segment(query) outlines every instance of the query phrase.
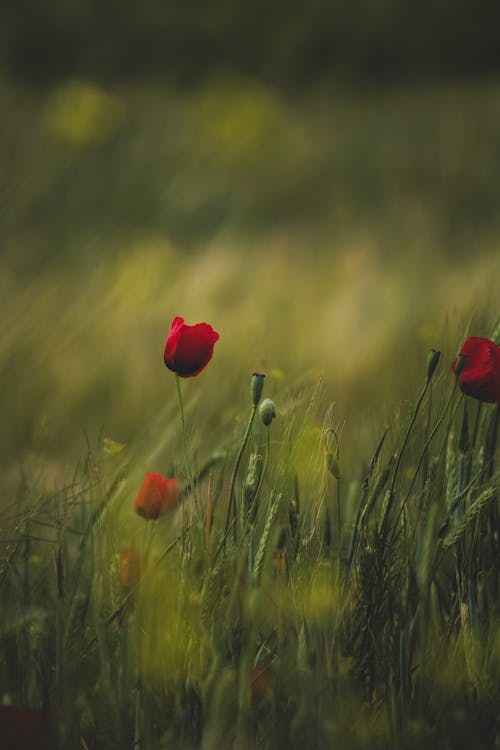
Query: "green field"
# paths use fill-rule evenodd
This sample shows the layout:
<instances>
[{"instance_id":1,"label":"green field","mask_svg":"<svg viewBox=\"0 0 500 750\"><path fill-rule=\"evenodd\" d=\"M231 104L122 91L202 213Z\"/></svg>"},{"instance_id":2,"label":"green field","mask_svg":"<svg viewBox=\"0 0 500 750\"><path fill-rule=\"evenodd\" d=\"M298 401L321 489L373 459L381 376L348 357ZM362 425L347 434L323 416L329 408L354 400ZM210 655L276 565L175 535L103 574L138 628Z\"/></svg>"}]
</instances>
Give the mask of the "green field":
<instances>
[{"instance_id":1,"label":"green field","mask_svg":"<svg viewBox=\"0 0 500 750\"><path fill-rule=\"evenodd\" d=\"M500 681L498 467L498 405L474 403L457 390L450 365L468 334L498 339L500 284L500 83L496 78L387 88L324 83L299 94L285 94L250 79L219 74L183 91L155 83L104 86L80 79L38 90L0 79L0 159L1 425L0 702L40 708L54 716L55 736L48 745L62 750L232 748L398 748L490 749L498 743ZM212 361L199 377L182 381L190 470L183 451L175 379L162 362L165 339L176 314L191 324L207 320L220 334ZM147 470L181 478L182 498L179 509L149 523L133 512L134 500ZM249 384L253 371L266 373L264 396L275 400L278 415L269 430L256 419L236 473L235 463L251 410ZM122 550L137 550L149 559L142 578L124 587L118 560ZM441 361L415 413L430 348L441 350ZM225 531L232 493L237 513L229 535ZM328 471L326 452L338 458L338 479ZM192 492L189 473L201 476Z\"/></svg>"}]
</instances>

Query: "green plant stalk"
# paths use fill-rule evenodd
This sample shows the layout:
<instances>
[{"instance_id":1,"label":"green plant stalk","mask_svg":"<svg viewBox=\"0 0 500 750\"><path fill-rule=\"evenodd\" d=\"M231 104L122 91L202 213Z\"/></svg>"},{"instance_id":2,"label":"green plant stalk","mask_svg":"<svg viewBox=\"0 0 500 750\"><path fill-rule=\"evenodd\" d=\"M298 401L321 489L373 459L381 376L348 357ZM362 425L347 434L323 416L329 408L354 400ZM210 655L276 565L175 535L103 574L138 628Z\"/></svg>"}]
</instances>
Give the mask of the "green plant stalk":
<instances>
[{"instance_id":1,"label":"green plant stalk","mask_svg":"<svg viewBox=\"0 0 500 750\"><path fill-rule=\"evenodd\" d=\"M414 473L410 485L400 509L396 520L391 538L391 542L393 540L396 532L397 524L408 502L417 477L423 462L427 454L428 449L436 433L443 421L451 405L455 393L455 389L453 389L449 397L442 414L434 426L431 432L428 436L422 450Z\"/></svg>"},{"instance_id":2,"label":"green plant stalk","mask_svg":"<svg viewBox=\"0 0 500 750\"><path fill-rule=\"evenodd\" d=\"M421 391L416 404L409 424L396 460L396 464L393 475L391 485L389 490L387 507L382 522L381 531L384 538L387 532L387 525L389 521L390 511L392 507L396 482L403 456L422 404L428 389L430 382L428 378L424 386Z\"/></svg>"},{"instance_id":3,"label":"green plant stalk","mask_svg":"<svg viewBox=\"0 0 500 750\"><path fill-rule=\"evenodd\" d=\"M256 412L257 406L253 404L251 413L240 448L237 455L230 482L229 497L225 526L223 543L225 547L228 533L230 521L231 511L233 511L234 517L234 526L233 528L236 542L237 526L236 518L237 512L236 504L234 500L234 493L237 474L245 448L248 442L252 427Z\"/></svg>"},{"instance_id":4,"label":"green plant stalk","mask_svg":"<svg viewBox=\"0 0 500 750\"><path fill-rule=\"evenodd\" d=\"M248 517L250 521L258 514L258 501L269 461L270 449L270 425L266 429L266 438L264 460L257 486Z\"/></svg>"},{"instance_id":5,"label":"green plant stalk","mask_svg":"<svg viewBox=\"0 0 500 750\"><path fill-rule=\"evenodd\" d=\"M336 497L337 513L338 535L338 569L340 574L342 559L342 523L341 504L340 481L341 473L336 479ZM337 463L339 460L340 446L338 437L336 431L332 428L327 428L325 435L326 440L327 435L331 433L334 435L336 443L336 455Z\"/></svg>"},{"instance_id":6,"label":"green plant stalk","mask_svg":"<svg viewBox=\"0 0 500 750\"><path fill-rule=\"evenodd\" d=\"M198 495L195 491L195 484L189 452L186 433L185 420L183 401L179 375L175 375L180 411L181 432L188 480L188 487L192 490L199 522L201 523L202 521L201 503Z\"/></svg>"}]
</instances>

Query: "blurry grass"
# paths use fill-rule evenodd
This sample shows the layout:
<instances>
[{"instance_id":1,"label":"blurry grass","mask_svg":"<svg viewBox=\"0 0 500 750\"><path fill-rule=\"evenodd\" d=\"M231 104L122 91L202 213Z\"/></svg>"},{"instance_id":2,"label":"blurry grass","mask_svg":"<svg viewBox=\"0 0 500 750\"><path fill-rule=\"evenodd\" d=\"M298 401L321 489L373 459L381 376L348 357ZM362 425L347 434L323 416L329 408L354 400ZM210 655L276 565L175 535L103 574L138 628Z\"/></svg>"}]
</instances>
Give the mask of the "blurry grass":
<instances>
[{"instance_id":1,"label":"blurry grass","mask_svg":"<svg viewBox=\"0 0 500 750\"><path fill-rule=\"evenodd\" d=\"M438 423L454 383L449 364L468 333L488 336L498 315L498 192L500 124L497 83L385 92L326 89L294 102L249 81L218 78L188 92L126 87L109 93L81 80L48 92L29 92L2 81L1 297L3 330L0 339L2 473L0 683L3 700L55 710L61 746L97 749L110 743L149 750L169 747L238 748L489 748L495 742L500 654L498 627L498 472L493 441L498 407L487 406L479 413L476 445L463 446L463 400ZM199 378L183 382L189 443L197 470L211 466L200 488L202 508L216 507L212 528L197 528L187 497L180 512L149 525L131 512L145 470L183 475L174 380L161 361L164 342L173 315L210 322L221 335L212 362ZM238 542L222 541L231 469L249 413L249 374L266 371L265 395L276 399L277 418L270 428L270 457L254 522L237 524ZM442 359L405 453L399 454L430 346L443 350ZM264 427L256 422L236 483L238 514L258 484L242 483L267 449ZM117 555L128 548L147 556L142 582L132 590L120 584ZM327 473L324 432L332 427L339 436L340 481ZM268 683L256 693L252 670L263 670ZM388 432L376 461L369 462L386 428ZM437 422L435 439L426 447L426 437Z\"/></svg>"},{"instance_id":2,"label":"blurry grass","mask_svg":"<svg viewBox=\"0 0 500 750\"><path fill-rule=\"evenodd\" d=\"M19 460L34 451L57 464L81 453L84 428L94 438L101 429L119 441L129 442L173 401L160 355L171 318L180 313L190 322L207 319L223 334L217 348L218 370L203 375L207 392L200 418L208 431L222 420L222 432L233 417L232 394L244 394L247 374L255 370L282 372L280 388L309 373L326 378L323 406L335 401L339 420L368 447L380 410L384 419L397 401L408 399L415 386L415 352L424 361L426 348L439 345L450 359L460 345L466 320L477 334L482 320L496 314L498 296L498 193L500 118L497 81L401 91L345 91L331 85L294 101L247 79L220 76L191 91L124 86L108 93L88 81L71 81L50 91L28 91L2 80L1 292L3 329L0 338L0 368L3 398L0 440L7 486L15 487Z\"/></svg>"}]
</instances>

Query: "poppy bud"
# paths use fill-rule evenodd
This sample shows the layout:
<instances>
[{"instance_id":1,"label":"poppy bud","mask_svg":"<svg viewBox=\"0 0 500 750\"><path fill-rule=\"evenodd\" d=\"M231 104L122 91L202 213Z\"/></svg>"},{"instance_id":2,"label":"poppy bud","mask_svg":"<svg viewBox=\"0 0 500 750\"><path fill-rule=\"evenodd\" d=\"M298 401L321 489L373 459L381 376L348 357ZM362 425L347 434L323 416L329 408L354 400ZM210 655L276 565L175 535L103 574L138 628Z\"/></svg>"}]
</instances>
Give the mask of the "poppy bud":
<instances>
[{"instance_id":1,"label":"poppy bud","mask_svg":"<svg viewBox=\"0 0 500 750\"><path fill-rule=\"evenodd\" d=\"M256 406L259 404L262 394L264 383L265 374L253 373L251 380L251 396L253 405Z\"/></svg>"},{"instance_id":2,"label":"poppy bud","mask_svg":"<svg viewBox=\"0 0 500 750\"><path fill-rule=\"evenodd\" d=\"M276 411L275 402L268 398L260 403L259 412L262 421L265 426L269 426L273 420L276 416Z\"/></svg>"},{"instance_id":3,"label":"poppy bud","mask_svg":"<svg viewBox=\"0 0 500 750\"><path fill-rule=\"evenodd\" d=\"M465 367L467 358L467 354L460 353L457 357L454 364L453 369L455 375L458 379Z\"/></svg>"},{"instance_id":4,"label":"poppy bud","mask_svg":"<svg viewBox=\"0 0 500 750\"><path fill-rule=\"evenodd\" d=\"M148 520L155 520L168 511L176 507L180 498L180 488L178 478L166 478L158 473L151 472L147 472L135 501L134 508L138 514Z\"/></svg>"},{"instance_id":5,"label":"poppy bud","mask_svg":"<svg viewBox=\"0 0 500 750\"><path fill-rule=\"evenodd\" d=\"M437 367L440 357L441 353L439 350L431 349L428 356L427 363L427 381L430 381Z\"/></svg>"}]
</instances>

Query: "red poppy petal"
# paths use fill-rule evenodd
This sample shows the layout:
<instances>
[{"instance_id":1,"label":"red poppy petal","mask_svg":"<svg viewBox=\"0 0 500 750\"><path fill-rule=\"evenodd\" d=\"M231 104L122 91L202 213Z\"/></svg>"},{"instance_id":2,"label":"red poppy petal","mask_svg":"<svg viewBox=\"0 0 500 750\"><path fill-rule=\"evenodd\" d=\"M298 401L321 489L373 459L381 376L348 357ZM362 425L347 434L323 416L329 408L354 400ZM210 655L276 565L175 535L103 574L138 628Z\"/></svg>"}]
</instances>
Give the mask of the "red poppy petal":
<instances>
[{"instance_id":1,"label":"red poppy petal","mask_svg":"<svg viewBox=\"0 0 500 750\"><path fill-rule=\"evenodd\" d=\"M170 509L174 508L178 503L180 496L180 487L178 478L164 478L161 474L152 472L147 472L140 489L136 497L134 505L134 509L139 515L148 520L156 520Z\"/></svg>"},{"instance_id":2,"label":"red poppy petal","mask_svg":"<svg viewBox=\"0 0 500 750\"><path fill-rule=\"evenodd\" d=\"M172 321L170 331L165 345L164 356L165 363L170 367L169 362L173 363L177 347L183 327L186 328L183 318L176 316Z\"/></svg>"},{"instance_id":3,"label":"red poppy petal","mask_svg":"<svg viewBox=\"0 0 500 750\"><path fill-rule=\"evenodd\" d=\"M200 373L212 358L214 345L219 338L219 334L207 323L201 323L191 326L186 325L181 318L174 318L164 351L164 359L166 366L181 377L192 377Z\"/></svg>"},{"instance_id":4,"label":"red poppy petal","mask_svg":"<svg viewBox=\"0 0 500 750\"><path fill-rule=\"evenodd\" d=\"M175 363L178 374L184 377L191 377L199 373L208 363L213 355L214 344L219 338L218 334L207 324L202 323L191 327L186 327L179 340L175 356Z\"/></svg>"}]
</instances>

